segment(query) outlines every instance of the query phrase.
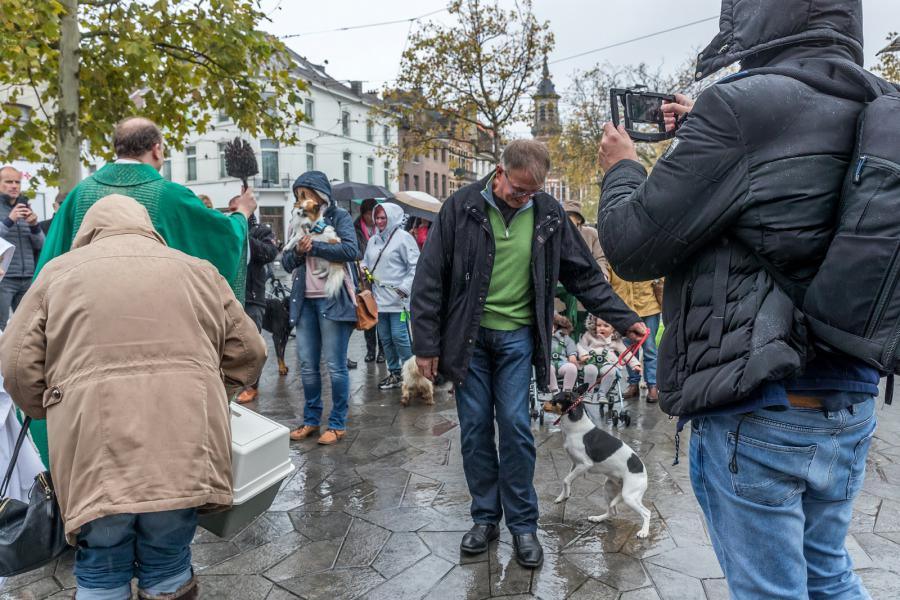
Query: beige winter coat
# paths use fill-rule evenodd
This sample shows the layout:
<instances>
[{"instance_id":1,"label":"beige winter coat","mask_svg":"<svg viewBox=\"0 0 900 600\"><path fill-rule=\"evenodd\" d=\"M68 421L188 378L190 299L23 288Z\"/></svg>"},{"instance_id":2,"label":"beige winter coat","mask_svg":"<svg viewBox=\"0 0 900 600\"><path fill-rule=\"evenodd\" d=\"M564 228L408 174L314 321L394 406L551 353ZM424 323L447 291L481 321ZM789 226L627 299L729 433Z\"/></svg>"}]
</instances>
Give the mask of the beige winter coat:
<instances>
[{"instance_id":1,"label":"beige winter coat","mask_svg":"<svg viewBox=\"0 0 900 600\"><path fill-rule=\"evenodd\" d=\"M83 524L110 514L155 512L193 507L218 508L232 503L230 419L224 379L231 387L254 382L266 358L265 344L225 281L211 264L167 247L151 223L145 208L130 198L116 195L99 200L86 214L70 251L47 264L23 299L0 342L0 363L8 392L26 415L47 419L52 474L70 543Z\"/></svg>"}]
</instances>

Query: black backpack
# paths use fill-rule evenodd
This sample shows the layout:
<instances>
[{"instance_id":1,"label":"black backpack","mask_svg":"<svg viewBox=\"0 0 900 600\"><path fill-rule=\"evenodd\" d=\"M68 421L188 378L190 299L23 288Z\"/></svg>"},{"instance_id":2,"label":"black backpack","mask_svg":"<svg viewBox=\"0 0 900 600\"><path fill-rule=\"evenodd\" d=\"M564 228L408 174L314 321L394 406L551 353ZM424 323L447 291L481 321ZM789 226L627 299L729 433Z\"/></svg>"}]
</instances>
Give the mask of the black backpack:
<instances>
[{"instance_id":1,"label":"black backpack","mask_svg":"<svg viewBox=\"0 0 900 600\"><path fill-rule=\"evenodd\" d=\"M886 93L869 102L859 117L855 150L843 187L836 231L823 262L803 297L802 308L815 341L861 360L892 378L894 373L900 373L900 237L900 93ZM885 402L890 404L893 385L889 379Z\"/></svg>"}]
</instances>

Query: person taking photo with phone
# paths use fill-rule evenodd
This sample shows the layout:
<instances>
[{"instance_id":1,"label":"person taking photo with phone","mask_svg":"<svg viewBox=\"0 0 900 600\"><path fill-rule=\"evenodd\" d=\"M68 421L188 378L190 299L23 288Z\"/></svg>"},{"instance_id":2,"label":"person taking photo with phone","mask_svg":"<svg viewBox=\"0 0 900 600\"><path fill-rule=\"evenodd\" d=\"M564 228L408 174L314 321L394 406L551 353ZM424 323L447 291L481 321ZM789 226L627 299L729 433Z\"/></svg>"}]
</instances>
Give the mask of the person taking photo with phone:
<instances>
[{"instance_id":1,"label":"person taking photo with phone","mask_svg":"<svg viewBox=\"0 0 900 600\"><path fill-rule=\"evenodd\" d=\"M16 248L4 278L0 283L0 330L6 329L11 308L14 312L30 286L35 271L35 258L43 246L45 236L38 224L38 217L31 209L27 201L21 194L21 172L10 166L0 167L0 236Z\"/></svg>"}]
</instances>

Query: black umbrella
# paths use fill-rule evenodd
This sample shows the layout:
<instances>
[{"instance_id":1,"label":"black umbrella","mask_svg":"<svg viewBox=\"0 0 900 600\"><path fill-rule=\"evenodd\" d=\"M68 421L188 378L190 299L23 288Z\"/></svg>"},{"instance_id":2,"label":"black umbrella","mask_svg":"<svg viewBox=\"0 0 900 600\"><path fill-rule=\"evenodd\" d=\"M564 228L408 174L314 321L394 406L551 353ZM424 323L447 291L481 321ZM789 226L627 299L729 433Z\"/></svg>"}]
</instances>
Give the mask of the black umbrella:
<instances>
[{"instance_id":1,"label":"black umbrella","mask_svg":"<svg viewBox=\"0 0 900 600\"><path fill-rule=\"evenodd\" d=\"M342 202L348 202L352 200L360 201L368 198L383 199L393 198L393 194L382 186L352 182L345 182L336 184L332 188L332 196L335 201Z\"/></svg>"}]
</instances>

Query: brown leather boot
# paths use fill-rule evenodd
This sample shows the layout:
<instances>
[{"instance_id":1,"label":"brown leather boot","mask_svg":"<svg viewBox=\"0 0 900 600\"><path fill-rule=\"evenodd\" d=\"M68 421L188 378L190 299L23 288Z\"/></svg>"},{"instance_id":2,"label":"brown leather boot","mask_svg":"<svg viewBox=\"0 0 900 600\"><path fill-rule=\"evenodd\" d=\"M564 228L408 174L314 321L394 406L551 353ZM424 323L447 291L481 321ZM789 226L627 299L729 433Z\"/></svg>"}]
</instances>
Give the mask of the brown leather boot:
<instances>
[{"instance_id":1,"label":"brown leather boot","mask_svg":"<svg viewBox=\"0 0 900 600\"><path fill-rule=\"evenodd\" d=\"M659 394L657 385L649 385L646 400L647 403L657 403L659 398Z\"/></svg>"},{"instance_id":2,"label":"brown leather boot","mask_svg":"<svg viewBox=\"0 0 900 600\"><path fill-rule=\"evenodd\" d=\"M625 400L626 399L634 398L639 397L640 393L640 388L638 384L629 384L626 389L623 396Z\"/></svg>"},{"instance_id":3,"label":"brown leather boot","mask_svg":"<svg viewBox=\"0 0 900 600\"><path fill-rule=\"evenodd\" d=\"M290 439L293 441L297 441L305 439L319 432L319 426L311 426L305 425L290 432Z\"/></svg>"},{"instance_id":4,"label":"brown leather boot","mask_svg":"<svg viewBox=\"0 0 900 600\"><path fill-rule=\"evenodd\" d=\"M329 429L320 436L318 440L318 444L323 445L333 445L340 441L345 436L346 432L345 430L333 430Z\"/></svg>"},{"instance_id":5,"label":"brown leather boot","mask_svg":"<svg viewBox=\"0 0 900 600\"><path fill-rule=\"evenodd\" d=\"M138 600L199 600L199 584L196 576L193 576L191 579L175 592L169 594L149 595L142 591L138 592Z\"/></svg>"}]
</instances>

